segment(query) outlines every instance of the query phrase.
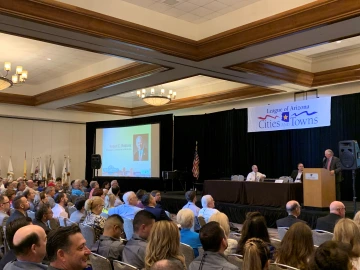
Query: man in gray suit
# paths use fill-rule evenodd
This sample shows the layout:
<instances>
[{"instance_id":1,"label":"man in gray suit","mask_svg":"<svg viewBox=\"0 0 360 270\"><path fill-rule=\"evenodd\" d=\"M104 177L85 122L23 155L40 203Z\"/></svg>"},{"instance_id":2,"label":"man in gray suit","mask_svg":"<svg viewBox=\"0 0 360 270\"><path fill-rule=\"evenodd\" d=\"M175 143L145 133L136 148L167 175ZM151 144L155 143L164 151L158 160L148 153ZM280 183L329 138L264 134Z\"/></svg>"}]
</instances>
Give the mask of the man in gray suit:
<instances>
[{"instance_id":1,"label":"man in gray suit","mask_svg":"<svg viewBox=\"0 0 360 270\"><path fill-rule=\"evenodd\" d=\"M323 168L329 170L331 175L335 175L336 189L336 200L339 201L341 200L341 195L340 184L342 180L342 176L341 171L342 171L341 167L341 163L339 158L335 156L334 155L333 151L331 149L327 149L326 151L325 149L325 157L323 160Z\"/></svg>"},{"instance_id":2,"label":"man in gray suit","mask_svg":"<svg viewBox=\"0 0 360 270\"><path fill-rule=\"evenodd\" d=\"M6 225L7 220L9 216L8 214L7 214L10 208L10 201L8 197L3 195L0 195L0 224L2 227Z\"/></svg>"}]
</instances>

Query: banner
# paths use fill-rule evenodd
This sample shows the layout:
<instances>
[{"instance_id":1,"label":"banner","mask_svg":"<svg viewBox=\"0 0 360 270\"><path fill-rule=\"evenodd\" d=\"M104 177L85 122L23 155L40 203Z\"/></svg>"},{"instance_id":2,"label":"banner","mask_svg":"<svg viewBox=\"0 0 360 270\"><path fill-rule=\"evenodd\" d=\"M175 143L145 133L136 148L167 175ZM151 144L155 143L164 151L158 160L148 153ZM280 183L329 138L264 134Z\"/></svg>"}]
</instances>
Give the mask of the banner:
<instances>
[{"instance_id":1,"label":"banner","mask_svg":"<svg viewBox=\"0 0 360 270\"><path fill-rule=\"evenodd\" d=\"M324 98L320 98L294 102L270 105L265 107L256 107L248 108L248 132L256 132L282 130L299 129L327 126L330 126L331 122L331 97L326 97Z\"/></svg>"}]
</instances>

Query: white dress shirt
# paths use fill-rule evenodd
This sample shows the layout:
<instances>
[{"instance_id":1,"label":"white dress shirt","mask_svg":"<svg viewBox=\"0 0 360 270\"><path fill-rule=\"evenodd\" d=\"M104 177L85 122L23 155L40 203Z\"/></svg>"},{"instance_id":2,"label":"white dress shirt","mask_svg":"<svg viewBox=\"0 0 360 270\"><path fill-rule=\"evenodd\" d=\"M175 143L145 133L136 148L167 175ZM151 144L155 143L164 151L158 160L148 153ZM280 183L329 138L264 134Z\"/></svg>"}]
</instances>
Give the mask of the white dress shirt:
<instances>
[{"instance_id":1,"label":"white dress shirt","mask_svg":"<svg viewBox=\"0 0 360 270\"><path fill-rule=\"evenodd\" d=\"M59 218L61 215L61 217L68 218L68 214L62 206L58 204L56 204L52 209L53 213L53 217L55 218Z\"/></svg>"},{"instance_id":2,"label":"white dress shirt","mask_svg":"<svg viewBox=\"0 0 360 270\"><path fill-rule=\"evenodd\" d=\"M259 172L250 172L247 177L246 180L247 181L253 181L260 182L258 181L262 178L265 178L266 176L266 175Z\"/></svg>"}]
</instances>

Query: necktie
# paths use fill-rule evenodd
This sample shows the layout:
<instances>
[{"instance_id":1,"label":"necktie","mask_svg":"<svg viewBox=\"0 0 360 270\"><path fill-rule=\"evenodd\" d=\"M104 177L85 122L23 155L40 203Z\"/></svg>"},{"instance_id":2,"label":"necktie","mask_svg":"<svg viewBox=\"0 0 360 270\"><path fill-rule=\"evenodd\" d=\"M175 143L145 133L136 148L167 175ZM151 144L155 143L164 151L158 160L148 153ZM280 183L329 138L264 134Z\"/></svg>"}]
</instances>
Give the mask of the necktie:
<instances>
[{"instance_id":1,"label":"necktie","mask_svg":"<svg viewBox=\"0 0 360 270\"><path fill-rule=\"evenodd\" d=\"M331 159L328 159L327 169L330 170Z\"/></svg>"}]
</instances>

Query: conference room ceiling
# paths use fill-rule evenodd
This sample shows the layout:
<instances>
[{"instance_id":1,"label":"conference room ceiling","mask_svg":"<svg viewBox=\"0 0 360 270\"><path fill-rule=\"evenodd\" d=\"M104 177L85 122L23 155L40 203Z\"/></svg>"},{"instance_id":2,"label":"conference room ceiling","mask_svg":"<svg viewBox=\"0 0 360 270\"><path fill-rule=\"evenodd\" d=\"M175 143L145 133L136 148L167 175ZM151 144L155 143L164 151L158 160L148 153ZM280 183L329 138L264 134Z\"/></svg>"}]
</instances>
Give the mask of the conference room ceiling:
<instances>
[{"instance_id":1,"label":"conference room ceiling","mask_svg":"<svg viewBox=\"0 0 360 270\"><path fill-rule=\"evenodd\" d=\"M164 1L149 1L149 7L136 6L140 1L119 1L115 4L130 9L118 11L117 17L107 13L115 9L109 5L101 9L99 1L61 1L75 3L78 7L54 1L20 0L0 2L0 32L7 33L9 43L6 48L17 48L18 54L7 60L15 63L29 61L29 84L0 92L0 102L40 107L50 109L63 109L136 116L231 101L306 90L316 87L359 80L359 50L360 1L344 0L320 1L282 1L285 5L267 6L268 0L243 1L244 6L200 23L191 23L166 15L166 11L148 9L151 5L160 6ZM231 30L202 39L185 37L160 31L156 25L152 28L128 21L125 12L137 8L141 15L158 14L163 26L186 23L198 31L231 18L241 12L248 11L254 8L252 17L261 19L254 22L248 15L248 21L239 20L241 25ZM164 85L177 91L179 97L166 106L158 107L147 106L135 96L138 89ZM221 0L203 1L201 7L223 1L230 7L235 1ZM337 62L337 65L329 65L329 61ZM346 57L350 52L356 56ZM188 4L194 1L179 1ZM221 28L213 26L215 32ZM27 52L32 58L26 59ZM339 60L340 53L344 63ZM52 53L55 57L45 56ZM31 83L32 74L36 75Z\"/></svg>"}]
</instances>

